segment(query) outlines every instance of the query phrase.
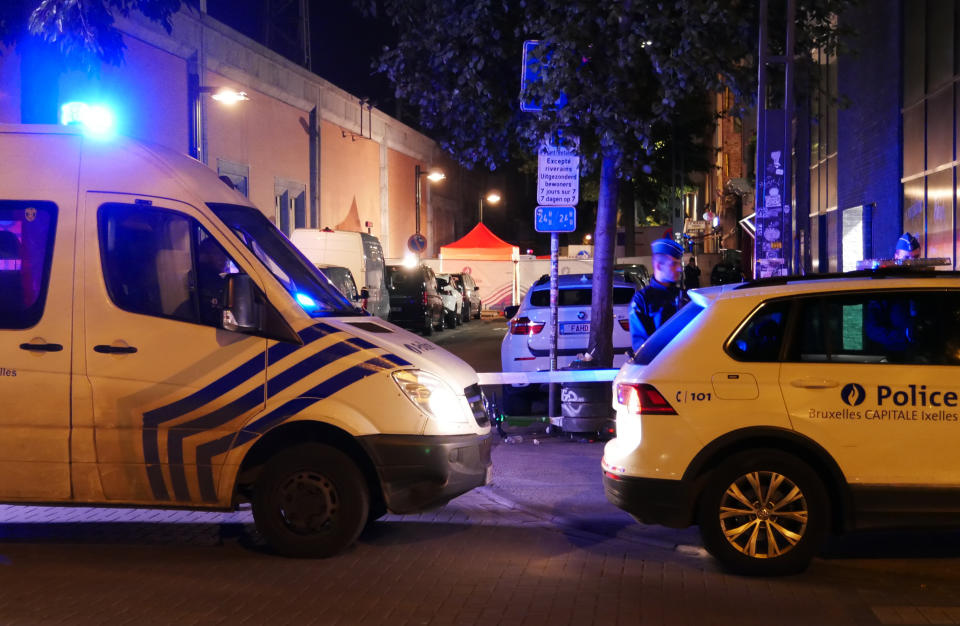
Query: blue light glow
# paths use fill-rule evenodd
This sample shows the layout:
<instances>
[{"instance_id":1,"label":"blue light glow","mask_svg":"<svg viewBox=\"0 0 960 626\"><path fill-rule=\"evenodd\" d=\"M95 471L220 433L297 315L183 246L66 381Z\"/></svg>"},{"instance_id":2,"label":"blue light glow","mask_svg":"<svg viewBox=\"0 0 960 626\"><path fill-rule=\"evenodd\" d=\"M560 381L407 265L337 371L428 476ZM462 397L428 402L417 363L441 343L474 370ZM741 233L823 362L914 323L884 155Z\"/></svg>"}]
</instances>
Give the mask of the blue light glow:
<instances>
[{"instance_id":1,"label":"blue light glow","mask_svg":"<svg viewBox=\"0 0 960 626\"><path fill-rule=\"evenodd\" d=\"M317 308L317 304L314 299L307 295L303 293L295 293L295 297L299 304L306 310L312 310Z\"/></svg>"},{"instance_id":2,"label":"blue light glow","mask_svg":"<svg viewBox=\"0 0 960 626\"><path fill-rule=\"evenodd\" d=\"M116 123L114 114L108 107L101 105L93 105L83 102L67 102L61 106L61 113L60 120L62 125L74 125L81 126L86 135L103 138L110 136L115 132Z\"/></svg>"}]
</instances>

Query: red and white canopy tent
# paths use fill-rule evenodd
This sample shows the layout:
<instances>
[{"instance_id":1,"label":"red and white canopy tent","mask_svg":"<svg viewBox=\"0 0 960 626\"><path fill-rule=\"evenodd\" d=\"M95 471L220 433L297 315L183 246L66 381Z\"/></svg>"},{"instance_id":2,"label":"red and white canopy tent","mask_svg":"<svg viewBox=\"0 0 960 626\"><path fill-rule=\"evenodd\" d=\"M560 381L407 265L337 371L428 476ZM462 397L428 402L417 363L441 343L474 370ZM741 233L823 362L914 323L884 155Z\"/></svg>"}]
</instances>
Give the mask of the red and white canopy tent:
<instances>
[{"instance_id":1,"label":"red and white canopy tent","mask_svg":"<svg viewBox=\"0 0 960 626\"><path fill-rule=\"evenodd\" d=\"M457 273L464 272L470 273L479 287L484 308L500 308L517 302L519 297L518 278L519 247L500 239L483 224L480 223L461 239L440 248L440 271Z\"/></svg>"},{"instance_id":2,"label":"red and white canopy tent","mask_svg":"<svg viewBox=\"0 0 960 626\"><path fill-rule=\"evenodd\" d=\"M482 223L478 223L473 229L459 240L440 248L440 259L445 260L464 259L462 260L500 260L517 261L519 257L519 247L509 243L499 238Z\"/></svg>"}]
</instances>

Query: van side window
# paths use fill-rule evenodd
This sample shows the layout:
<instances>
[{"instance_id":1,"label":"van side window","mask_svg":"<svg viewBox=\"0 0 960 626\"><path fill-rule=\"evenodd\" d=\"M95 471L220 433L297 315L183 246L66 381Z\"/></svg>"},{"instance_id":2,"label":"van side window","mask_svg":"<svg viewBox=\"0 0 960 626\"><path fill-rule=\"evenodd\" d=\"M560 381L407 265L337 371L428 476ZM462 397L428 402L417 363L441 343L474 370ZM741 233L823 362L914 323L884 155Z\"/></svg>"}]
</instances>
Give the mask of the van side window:
<instances>
[{"instance_id":1,"label":"van side window","mask_svg":"<svg viewBox=\"0 0 960 626\"><path fill-rule=\"evenodd\" d=\"M173 211L120 204L105 204L99 208L99 233L103 273L110 299L120 308L131 312L217 327L221 325L224 291L227 274L239 273L237 266L218 242L194 219Z\"/></svg>"},{"instance_id":2,"label":"van side window","mask_svg":"<svg viewBox=\"0 0 960 626\"><path fill-rule=\"evenodd\" d=\"M0 200L0 329L24 329L36 325L42 316L51 269L57 212L57 208L52 202Z\"/></svg>"},{"instance_id":3,"label":"van side window","mask_svg":"<svg viewBox=\"0 0 960 626\"><path fill-rule=\"evenodd\" d=\"M730 356L739 361L750 362L778 362L780 358L780 352L783 341L790 304L787 300L765 304L755 312L734 337L730 339L727 345L727 351Z\"/></svg>"}]
</instances>

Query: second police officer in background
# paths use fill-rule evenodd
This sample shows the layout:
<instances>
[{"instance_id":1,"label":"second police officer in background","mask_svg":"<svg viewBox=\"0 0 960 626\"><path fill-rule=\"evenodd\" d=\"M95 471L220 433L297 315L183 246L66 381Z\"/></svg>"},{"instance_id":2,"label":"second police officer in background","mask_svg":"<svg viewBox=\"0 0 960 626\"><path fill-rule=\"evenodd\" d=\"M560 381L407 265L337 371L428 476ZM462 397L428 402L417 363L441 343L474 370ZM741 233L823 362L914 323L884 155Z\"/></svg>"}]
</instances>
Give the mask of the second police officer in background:
<instances>
[{"instance_id":1,"label":"second police officer in background","mask_svg":"<svg viewBox=\"0 0 960 626\"><path fill-rule=\"evenodd\" d=\"M653 274L652 278L647 286L636 292L631 303L629 320L632 348L635 353L645 340L658 328L687 303L689 299L679 283L683 274L682 256L684 251L681 245L671 239L665 238L653 241L651 245Z\"/></svg>"}]
</instances>

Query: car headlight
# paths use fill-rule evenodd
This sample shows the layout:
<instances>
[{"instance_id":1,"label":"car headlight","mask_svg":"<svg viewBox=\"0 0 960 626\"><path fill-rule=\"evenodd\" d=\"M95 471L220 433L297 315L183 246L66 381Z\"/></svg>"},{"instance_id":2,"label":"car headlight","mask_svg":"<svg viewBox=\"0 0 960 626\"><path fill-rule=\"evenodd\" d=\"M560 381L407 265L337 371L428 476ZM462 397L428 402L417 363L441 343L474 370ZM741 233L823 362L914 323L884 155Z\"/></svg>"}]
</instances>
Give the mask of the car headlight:
<instances>
[{"instance_id":1,"label":"car headlight","mask_svg":"<svg viewBox=\"0 0 960 626\"><path fill-rule=\"evenodd\" d=\"M419 408L429 416L439 421L456 422L465 422L467 415L463 408L463 403L450 386L439 377L426 371L416 370L402 370L392 373L393 378L406 396Z\"/></svg>"}]
</instances>

